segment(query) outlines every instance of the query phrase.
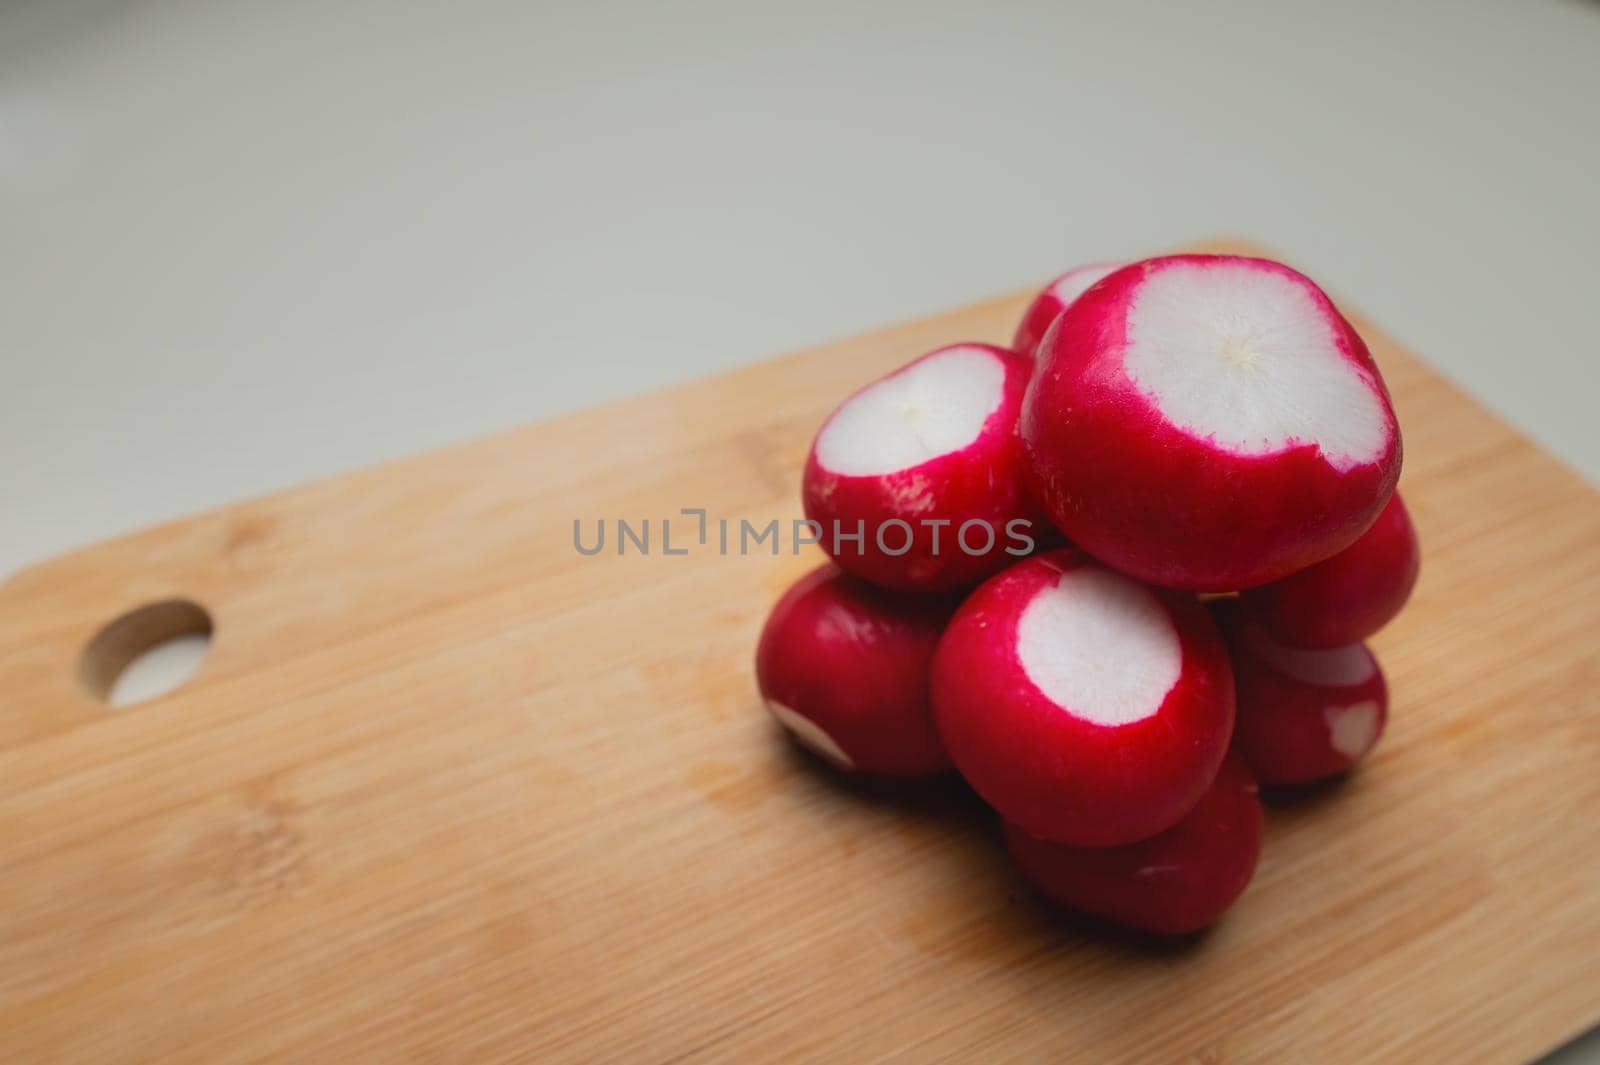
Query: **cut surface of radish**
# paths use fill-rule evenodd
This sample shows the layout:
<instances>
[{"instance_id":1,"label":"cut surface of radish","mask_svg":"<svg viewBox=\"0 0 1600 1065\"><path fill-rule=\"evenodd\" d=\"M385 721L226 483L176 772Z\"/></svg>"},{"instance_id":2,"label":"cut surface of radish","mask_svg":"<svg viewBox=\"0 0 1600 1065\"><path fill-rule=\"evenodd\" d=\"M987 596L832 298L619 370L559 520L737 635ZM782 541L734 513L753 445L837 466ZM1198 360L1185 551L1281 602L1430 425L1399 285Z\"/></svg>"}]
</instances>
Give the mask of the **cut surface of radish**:
<instances>
[{"instance_id":1,"label":"cut surface of radish","mask_svg":"<svg viewBox=\"0 0 1600 1065\"><path fill-rule=\"evenodd\" d=\"M1084 846L1115 846L1148 837L1170 826L1190 810L1207 788L1225 754L1233 722L1233 686L1224 645L1209 617L1191 596L1153 590L1101 567L1077 550L1063 549L1034 556L989 579L966 599L947 627L934 657L931 684L936 721L950 757L975 790L1002 815L1040 838Z\"/></svg>"},{"instance_id":2,"label":"cut surface of radish","mask_svg":"<svg viewBox=\"0 0 1600 1065\"><path fill-rule=\"evenodd\" d=\"M933 354L863 389L844 403L828 421L816 441L817 460L826 470L849 476L885 475L909 469L972 445L1004 400L1005 365L987 348L956 345Z\"/></svg>"},{"instance_id":3,"label":"cut surface of radish","mask_svg":"<svg viewBox=\"0 0 1600 1065\"><path fill-rule=\"evenodd\" d=\"M854 768L854 764L848 755L819 724L776 701L768 698L765 706L779 722L792 733L802 745L840 768L847 769Z\"/></svg>"},{"instance_id":4,"label":"cut surface of radish","mask_svg":"<svg viewBox=\"0 0 1600 1065\"><path fill-rule=\"evenodd\" d=\"M1311 280L1276 262L1229 256L1174 256L1135 263L1109 273L1069 306L1039 344L1019 423L1034 495L1067 538L1113 568L1156 586L1223 593L1268 583L1327 559L1360 537L1387 502L1400 469L1401 441L1386 390L1362 340Z\"/></svg>"},{"instance_id":5,"label":"cut surface of radish","mask_svg":"<svg viewBox=\"0 0 1600 1065\"><path fill-rule=\"evenodd\" d=\"M1026 310L1015 333L1012 345L1014 351L1031 358L1044 335L1064 310L1093 285L1126 263L1101 262L1082 265L1060 275L1035 297Z\"/></svg>"},{"instance_id":6,"label":"cut surface of radish","mask_svg":"<svg viewBox=\"0 0 1600 1065\"><path fill-rule=\"evenodd\" d=\"M1293 446L1315 446L1338 471L1377 461L1390 443L1391 420L1386 399L1370 373L1345 355L1331 310L1302 276L1263 268L1249 259L1183 263L1152 272L1134 294L1127 316L1127 346L1123 357L1126 373L1172 425L1242 456L1269 455Z\"/></svg>"},{"instance_id":7,"label":"cut surface of radish","mask_svg":"<svg viewBox=\"0 0 1600 1065\"><path fill-rule=\"evenodd\" d=\"M1349 687L1362 684L1370 680L1377 670L1376 662L1364 646L1357 644L1334 649L1315 650L1290 647L1273 641L1258 625L1246 625L1241 632L1241 638L1250 651L1267 665L1286 676L1305 683L1322 687Z\"/></svg>"},{"instance_id":8,"label":"cut surface of radish","mask_svg":"<svg viewBox=\"0 0 1600 1065\"><path fill-rule=\"evenodd\" d=\"M1365 756L1375 743L1381 726L1381 708L1377 700L1366 700L1347 706L1331 706L1325 710L1332 747L1353 763Z\"/></svg>"},{"instance_id":9,"label":"cut surface of radish","mask_svg":"<svg viewBox=\"0 0 1600 1065\"><path fill-rule=\"evenodd\" d=\"M1027 677L1061 708L1095 724L1113 726L1139 721L1156 713L1182 673L1182 650L1169 616L1149 590L1126 578L1095 566L1064 572L1055 585L1042 588L1025 607L1017 624L1017 655Z\"/></svg>"},{"instance_id":10,"label":"cut surface of radish","mask_svg":"<svg viewBox=\"0 0 1600 1065\"><path fill-rule=\"evenodd\" d=\"M1046 290L1064 307L1070 304L1096 283L1125 264L1120 262L1103 262L1083 265L1065 273L1059 277Z\"/></svg>"}]
</instances>

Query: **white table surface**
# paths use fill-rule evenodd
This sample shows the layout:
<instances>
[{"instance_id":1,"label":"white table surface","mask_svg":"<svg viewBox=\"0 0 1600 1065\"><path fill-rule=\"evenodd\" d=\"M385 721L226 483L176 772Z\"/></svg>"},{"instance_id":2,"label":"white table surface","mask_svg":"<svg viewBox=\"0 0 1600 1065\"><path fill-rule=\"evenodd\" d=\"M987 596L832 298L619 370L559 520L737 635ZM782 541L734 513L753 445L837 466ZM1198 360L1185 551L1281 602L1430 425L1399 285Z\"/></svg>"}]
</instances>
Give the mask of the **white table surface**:
<instances>
[{"instance_id":1,"label":"white table surface","mask_svg":"<svg viewBox=\"0 0 1600 1065\"><path fill-rule=\"evenodd\" d=\"M1600 5L1556 2L908 3L398 3L10 0L0 13L0 573L131 528L655 387L1029 284L1081 260L1135 256L1206 235L1242 234L1276 248L1592 479L1600 475L1600 435L1593 412L1600 351ZM1600 1061L1598 1039L1564 1059Z\"/></svg>"}]
</instances>

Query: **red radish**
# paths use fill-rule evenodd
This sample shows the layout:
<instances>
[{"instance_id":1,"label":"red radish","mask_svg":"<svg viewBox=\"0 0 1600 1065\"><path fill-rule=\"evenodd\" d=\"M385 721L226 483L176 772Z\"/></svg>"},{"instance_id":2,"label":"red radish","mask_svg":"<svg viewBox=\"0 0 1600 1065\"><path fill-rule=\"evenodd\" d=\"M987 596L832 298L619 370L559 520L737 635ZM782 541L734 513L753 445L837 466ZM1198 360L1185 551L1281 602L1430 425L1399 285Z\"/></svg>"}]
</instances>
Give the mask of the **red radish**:
<instances>
[{"instance_id":1,"label":"red radish","mask_svg":"<svg viewBox=\"0 0 1600 1065\"><path fill-rule=\"evenodd\" d=\"M1237 625L1225 624L1232 655L1238 706L1235 746L1264 786L1304 784L1349 771L1373 748L1386 722L1388 701L1386 682L1376 659L1362 643L1328 650L1296 649L1275 642L1257 625L1247 621Z\"/></svg>"},{"instance_id":2,"label":"red radish","mask_svg":"<svg viewBox=\"0 0 1600 1065\"><path fill-rule=\"evenodd\" d=\"M1135 930L1170 935L1190 934L1211 924L1236 901L1252 878L1260 854L1263 814L1254 779L1237 756L1229 756L1194 809L1172 827L1151 838L1123 846L1102 848L1079 847L1043 841L1008 821L1004 830L1009 851L1028 879L1050 900Z\"/></svg>"},{"instance_id":3,"label":"red radish","mask_svg":"<svg viewBox=\"0 0 1600 1065\"><path fill-rule=\"evenodd\" d=\"M1225 646L1208 614L1191 596L1150 589L1067 549L1041 554L1014 566L981 585L957 611L940 642L933 664L932 686L936 720L952 760L976 790L1006 818L1041 838L1080 845L1111 846L1146 838L1171 826L1189 811L1210 784L1224 756L1233 723L1233 687Z\"/></svg>"},{"instance_id":4,"label":"red radish","mask_svg":"<svg viewBox=\"0 0 1600 1065\"><path fill-rule=\"evenodd\" d=\"M1265 583L1324 560L1352 543L1374 520L1391 494L1401 463L1401 437L1384 384L1361 338L1310 279L1279 263L1245 257L1182 255L1141 261L1112 273L1071 304L1039 347L1036 374L1024 402L1021 427L1037 498L1071 540L1110 566L1157 585L1201 591L1230 591Z\"/></svg>"},{"instance_id":5,"label":"red radish","mask_svg":"<svg viewBox=\"0 0 1600 1065\"><path fill-rule=\"evenodd\" d=\"M1175 825L1151 838L1120 847L1077 847L1043 841L1008 821L1004 831L1009 851L1028 879L1050 900L1134 930L1169 935L1189 934L1210 925L1239 898L1254 874L1260 851L1264 817L1255 781L1237 756L1229 756L1194 809Z\"/></svg>"},{"instance_id":6,"label":"red radish","mask_svg":"<svg viewBox=\"0 0 1600 1065\"><path fill-rule=\"evenodd\" d=\"M1066 308L1090 287L1126 263L1094 263L1076 267L1058 276L1036 296L1025 312L1017 328L1012 345L1014 351L1031 358L1044 334Z\"/></svg>"},{"instance_id":7,"label":"red radish","mask_svg":"<svg viewBox=\"0 0 1600 1065\"><path fill-rule=\"evenodd\" d=\"M928 695L929 666L941 632L953 609L954 601L913 597L866 584L825 563L792 586L774 606L761 635L755 662L759 687L768 710L806 747L840 769L901 776L934 773L950 767L934 725Z\"/></svg>"},{"instance_id":8,"label":"red radish","mask_svg":"<svg viewBox=\"0 0 1600 1065\"><path fill-rule=\"evenodd\" d=\"M806 516L821 526L821 545L843 569L884 586L913 591L950 589L974 584L1030 550L1033 533L1041 524L1026 491L1016 421L1031 365L1015 353L992 345L964 343L938 349L853 394L830 416L814 441L804 473L803 497Z\"/></svg>"},{"instance_id":9,"label":"red radish","mask_svg":"<svg viewBox=\"0 0 1600 1065\"><path fill-rule=\"evenodd\" d=\"M1248 591L1241 596L1246 614L1260 623L1279 642L1307 648L1332 648L1357 643L1374 634L1397 615L1413 591L1421 565L1417 534L1397 491L1372 526L1347 548L1324 561L1272 583Z\"/></svg>"}]
</instances>

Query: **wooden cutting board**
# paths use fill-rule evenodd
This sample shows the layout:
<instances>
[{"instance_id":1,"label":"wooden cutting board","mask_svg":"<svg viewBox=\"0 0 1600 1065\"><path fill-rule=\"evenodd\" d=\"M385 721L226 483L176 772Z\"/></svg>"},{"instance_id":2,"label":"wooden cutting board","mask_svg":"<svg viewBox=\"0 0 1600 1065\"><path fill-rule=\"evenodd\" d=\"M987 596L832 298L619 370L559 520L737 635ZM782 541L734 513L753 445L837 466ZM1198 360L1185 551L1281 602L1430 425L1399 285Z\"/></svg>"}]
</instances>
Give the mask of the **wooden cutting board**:
<instances>
[{"instance_id":1,"label":"wooden cutting board","mask_svg":"<svg viewBox=\"0 0 1600 1065\"><path fill-rule=\"evenodd\" d=\"M715 522L798 517L798 476L809 439L827 411L854 387L945 341L1006 339L1026 297L1021 294L127 536L24 571L0 588L0 1057L8 1061L627 1060L1311 1061L1528 1059L1600 1019L1600 495L1367 324L1360 325L1393 389L1407 439L1403 489L1424 541L1424 576L1408 612L1375 640L1394 692L1391 726L1372 763L1342 787L1272 809L1263 867L1237 908L1210 935L1178 947L1129 942L1049 913L1007 868L988 814L954 781L899 792L838 779L789 748L758 706L751 674L752 649L767 606L817 555L719 554ZM203 624L198 608L159 607L85 648L109 620L132 607L177 599L199 604L215 623L215 645L197 677L173 694L115 713L94 697L119 664L158 636ZM573 547L573 520L651 519L652 554L581 556ZM712 532L703 548L684 506L707 509ZM661 554L662 518L672 521L675 556Z\"/></svg>"}]
</instances>

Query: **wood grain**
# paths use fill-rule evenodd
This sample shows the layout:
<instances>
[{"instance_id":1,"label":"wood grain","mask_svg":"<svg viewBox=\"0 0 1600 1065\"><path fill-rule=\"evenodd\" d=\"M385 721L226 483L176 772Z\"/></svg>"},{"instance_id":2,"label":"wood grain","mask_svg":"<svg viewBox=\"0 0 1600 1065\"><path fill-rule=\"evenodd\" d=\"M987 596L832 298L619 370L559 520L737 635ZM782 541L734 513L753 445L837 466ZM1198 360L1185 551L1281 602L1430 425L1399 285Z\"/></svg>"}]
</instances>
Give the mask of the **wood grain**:
<instances>
[{"instance_id":1,"label":"wood grain","mask_svg":"<svg viewBox=\"0 0 1600 1065\"><path fill-rule=\"evenodd\" d=\"M1273 809L1262 870L1235 912L1206 938L1177 948L1130 943L1051 915L1005 865L988 816L957 783L894 791L837 780L782 742L755 699L749 659L766 607L816 556L725 556L690 541L694 519L673 522L684 557L577 554L572 520L665 518L691 506L734 521L797 518L800 461L819 419L851 388L944 341L1005 339L1025 297L1018 295L117 539L24 571L0 588L0 1052L5 1061L502 1060L1322 1061L1528 1059L1600 1019L1600 501L1595 491L1369 326L1361 325L1394 391L1408 445L1403 487L1425 545L1424 577L1409 611L1374 641L1393 685L1392 726L1369 768L1336 790ZM121 611L179 598L205 606L216 640L202 671L179 691L122 712L108 711L83 682L82 649Z\"/></svg>"}]
</instances>

